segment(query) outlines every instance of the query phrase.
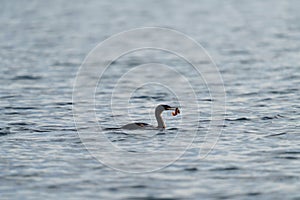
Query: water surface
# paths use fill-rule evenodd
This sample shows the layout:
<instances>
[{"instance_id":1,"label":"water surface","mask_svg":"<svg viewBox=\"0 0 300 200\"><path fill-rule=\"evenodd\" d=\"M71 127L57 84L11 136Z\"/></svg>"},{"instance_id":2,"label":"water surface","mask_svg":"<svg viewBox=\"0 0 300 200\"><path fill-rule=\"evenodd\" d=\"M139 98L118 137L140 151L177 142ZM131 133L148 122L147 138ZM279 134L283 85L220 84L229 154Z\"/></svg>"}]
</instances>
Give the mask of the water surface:
<instances>
[{"instance_id":1,"label":"water surface","mask_svg":"<svg viewBox=\"0 0 300 200\"><path fill-rule=\"evenodd\" d=\"M56 1L43 2L3 1L0 10L0 24L3 29L0 34L0 71L1 77L0 114L0 187L1 199L84 199L264 199L299 199L300 177L300 152L299 143L300 99L299 92L300 78L299 53L300 49L299 2L294 0L282 1L239 1L231 0L226 2L214 1L188 1L183 3L172 1L91 1L87 3L82 2ZM199 120L199 133L194 142L180 159L171 165L153 173L134 174L119 172L100 163L89 154L79 138L73 121L72 102L72 90L77 70L88 52L100 42L113 34L133 28L146 26L160 26L174 29L189 35L204 46L218 66L222 75L227 95L225 122L222 134L217 144L209 156L202 160L198 159L199 149L209 122L211 100L201 79L198 90L201 113ZM113 144L128 150L144 151L152 150L173 140L178 131L189 133L184 128L196 123L191 119L189 124L177 126L179 118L173 118L166 114L168 129L157 134L123 134L119 131L107 130L106 135ZM148 108L161 102L168 102L176 104L177 100L173 93L155 85L155 92L150 95L151 85L134 92L130 103L129 116L134 120L156 123ZM108 81L120 75L126 67L154 61L171 64L189 72L180 62L162 54L150 58L146 54L126 56L115 63L116 70L109 73ZM115 127L114 118L126 120L123 115L117 116L104 115L101 105L101 91L98 87L99 102L95 112L99 114L99 121L106 127Z\"/></svg>"}]
</instances>

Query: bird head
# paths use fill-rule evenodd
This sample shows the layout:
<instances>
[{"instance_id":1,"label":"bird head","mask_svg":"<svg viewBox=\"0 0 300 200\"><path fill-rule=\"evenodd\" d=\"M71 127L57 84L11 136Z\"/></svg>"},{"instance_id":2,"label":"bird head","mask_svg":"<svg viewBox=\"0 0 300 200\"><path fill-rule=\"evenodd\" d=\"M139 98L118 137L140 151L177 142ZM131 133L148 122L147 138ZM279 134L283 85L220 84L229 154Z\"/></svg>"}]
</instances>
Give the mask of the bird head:
<instances>
[{"instance_id":1,"label":"bird head","mask_svg":"<svg viewBox=\"0 0 300 200\"><path fill-rule=\"evenodd\" d=\"M177 108L178 112L180 110L176 107L173 107L168 105L164 105L160 104L162 105L158 105L155 110L155 113L160 114L164 111L167 110L174 110L174 112Z\"/></svg>"}]
</instances>

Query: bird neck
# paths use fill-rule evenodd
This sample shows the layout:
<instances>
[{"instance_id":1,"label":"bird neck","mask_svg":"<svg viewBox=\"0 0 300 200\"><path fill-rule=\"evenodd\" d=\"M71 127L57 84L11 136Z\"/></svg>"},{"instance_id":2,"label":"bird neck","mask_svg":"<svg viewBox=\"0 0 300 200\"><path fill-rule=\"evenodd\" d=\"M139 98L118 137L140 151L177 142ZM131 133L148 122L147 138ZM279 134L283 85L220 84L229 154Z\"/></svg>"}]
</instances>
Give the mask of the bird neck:
<instances>
[{"instance_id":1,"label":"bird neck","mask_svg":"<svg viewBox=\"0 0 300 200\"><path fill-rule=\"evenodd\" d=\"M158 127L159 128L165 128L166 127L161 115L163 113L157 113L156 111L155 116L157 121Z\"/></svg>"}]
</instances>

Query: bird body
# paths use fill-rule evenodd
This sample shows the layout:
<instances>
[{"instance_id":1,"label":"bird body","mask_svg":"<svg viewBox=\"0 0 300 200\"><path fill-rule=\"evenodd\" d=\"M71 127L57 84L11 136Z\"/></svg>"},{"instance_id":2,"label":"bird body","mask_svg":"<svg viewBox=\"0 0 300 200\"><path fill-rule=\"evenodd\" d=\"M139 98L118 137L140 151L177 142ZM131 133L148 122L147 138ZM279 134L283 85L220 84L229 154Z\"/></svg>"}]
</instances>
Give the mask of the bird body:
<instances>
[{"instance_id":1,"label":"bird body","mask_svg":"<svg viewBox=\"0 0 300 200\"><path fill-rule=\"evenodd\" d=\"M155 115L157 122L157 127L150 125L146 123L132 123L125 125L120 128L125 129L133 130L138 129L151 129L155 128L164 129L166 128L166 126L163 119L162 118L162 112L166 110L175 110L177 116L177 113L180 113L179 109L177 108L166 105L158 105L155 110ZM173 116L175 116L174 113Z\"/></svg>"}]
</instances>

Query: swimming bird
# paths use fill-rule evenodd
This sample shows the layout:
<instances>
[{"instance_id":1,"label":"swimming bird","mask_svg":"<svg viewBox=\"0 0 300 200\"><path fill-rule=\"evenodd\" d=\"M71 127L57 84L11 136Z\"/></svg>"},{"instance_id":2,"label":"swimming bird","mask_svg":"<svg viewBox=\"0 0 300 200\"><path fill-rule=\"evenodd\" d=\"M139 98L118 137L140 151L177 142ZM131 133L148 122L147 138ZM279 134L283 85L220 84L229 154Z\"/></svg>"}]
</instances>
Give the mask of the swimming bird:
<instances>
[{"instance_id":1,"label":"swimming bird","mask_svg":"<svg viewBox=\"0 0 300 200\"><path fill-rule=\"evenodd\" d=\"M158 105L155 109L155 115L157 122L157 126L155 127L146 123L132 123L122 126L121 129L131 129L129 130L139 129L154 128L165 129L166 127L166 126L163 119L162 118L162 112L166 110L174 110L173 115L174 116L181 112L179 110L177 107L172 107L168 105Z\"/></svg>"}]
</instances>

